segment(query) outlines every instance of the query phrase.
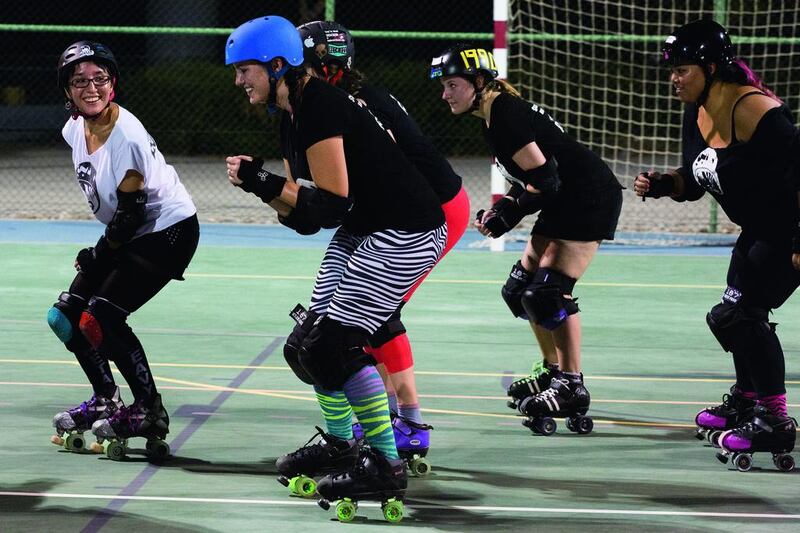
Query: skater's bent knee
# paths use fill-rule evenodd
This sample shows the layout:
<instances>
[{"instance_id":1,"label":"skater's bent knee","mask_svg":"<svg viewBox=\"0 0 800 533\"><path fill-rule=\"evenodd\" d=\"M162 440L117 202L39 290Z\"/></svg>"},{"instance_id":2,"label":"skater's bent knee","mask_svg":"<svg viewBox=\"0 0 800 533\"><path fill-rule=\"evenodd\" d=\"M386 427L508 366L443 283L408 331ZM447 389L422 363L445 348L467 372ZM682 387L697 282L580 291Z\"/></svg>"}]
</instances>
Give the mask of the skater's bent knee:
<instances>
[{"instance_id":1,"label":"skater's bent knee","mask_svg":"<svg viewBox=\"0 0 800 533\"><path fill-rule=\"evenodd\" d=\"M549 330L553 330L560 326L570 315L578 313L579 309L574 299L566 297L571 294L577 280L554 270L546 268L540 268L533 274L533 280L524 291L521 297L522 306L530 318L537 324Z\"/></svg>"},{"instance_id":2,"label":"skater's bent knee","mask_svg":"<svg viewBox=\"0 0 800 533\"><path fill-rule=\"evenodd\" d=\"M315 384L329 390L340 390L346 381L363 367L375 363L373 359L364 351L367 336L367 332L361 328L345 325L335 320L324 317L312 329L304 341L299 352L299 361L306 373L314 380Z\"/></svg>"}]
</instances>

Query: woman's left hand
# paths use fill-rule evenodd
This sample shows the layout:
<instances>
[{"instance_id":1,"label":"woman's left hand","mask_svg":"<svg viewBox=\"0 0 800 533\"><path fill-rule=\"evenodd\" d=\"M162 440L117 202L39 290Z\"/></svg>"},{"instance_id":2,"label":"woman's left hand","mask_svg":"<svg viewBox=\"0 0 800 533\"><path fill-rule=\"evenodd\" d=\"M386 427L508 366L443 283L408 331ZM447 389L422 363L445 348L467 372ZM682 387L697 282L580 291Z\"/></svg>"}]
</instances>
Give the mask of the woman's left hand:
<instances>
[{"instance_id":1,"label":"woman's left hand","mask_svg":"<svg viewBox=\"0 0 800 533\"><path fill-rule=\"evenodd\" d=\"M796 270L800 271L800 253L793 253L792 258L792 264L795 269Z\"/></svg>"},{"instance_id":2,"label":"woman's left hand","mask_svg":"<svg viewBox=\"0 0 800 533\"><path fill-rule=\"evenodd\" d=\"M238 176L239 168L242 160L252 161L254 159L250 156L244 155L239 155L237 156L231 156L226 158L227 174L230 183L235 186L241 185L242 181Z\"/></svg>"}]
</instances>

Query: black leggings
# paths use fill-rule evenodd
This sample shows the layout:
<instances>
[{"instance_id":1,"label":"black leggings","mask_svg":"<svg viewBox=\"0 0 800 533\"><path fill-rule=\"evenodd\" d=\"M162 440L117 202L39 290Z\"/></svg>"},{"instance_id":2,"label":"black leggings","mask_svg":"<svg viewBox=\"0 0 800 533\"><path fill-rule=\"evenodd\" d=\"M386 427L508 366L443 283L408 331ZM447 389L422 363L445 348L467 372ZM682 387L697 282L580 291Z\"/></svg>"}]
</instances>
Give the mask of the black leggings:
<instances>
[{"instance_id":1,"label":"black leggings","mask_svg":"<svg viewBox=\"0 0 800 533\"><path fill-rule=\"evenodd\" d=\"M777 244L754 238L743 232L734 248L727 275L728 294L738 298L737 305L743 308L762 310L768 312L781 306L800 285L800 273L792 268L789 242ZM732 351L739 387L746 391L754 391L760 397L785 393L785 369L784 354L778 338L772 325L770 332L753 338L753 342Z\"/></svg>"}]
</instances>

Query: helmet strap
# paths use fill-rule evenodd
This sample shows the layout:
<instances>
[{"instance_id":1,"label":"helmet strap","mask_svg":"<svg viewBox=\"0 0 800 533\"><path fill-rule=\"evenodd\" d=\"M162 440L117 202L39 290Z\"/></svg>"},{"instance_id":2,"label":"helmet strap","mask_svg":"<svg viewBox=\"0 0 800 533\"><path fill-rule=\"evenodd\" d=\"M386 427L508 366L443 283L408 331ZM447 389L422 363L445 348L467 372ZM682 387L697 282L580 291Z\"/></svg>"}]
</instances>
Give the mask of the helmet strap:
<instances>
[{"instance_id":1,"label":"helmet strap","mask_svg":"<svg viewBox=\"0 0 800 533\"><path fill-rule=\"evenodd\" d=\"M276 114L279 110L277 103L277 81L288 71L289 67L288 65L283 65L285 66L275 73L267 67L267 71L269 76L269 84L270 90L268 98L267 107L269 114Z\"/></svg>"}]
</instances>

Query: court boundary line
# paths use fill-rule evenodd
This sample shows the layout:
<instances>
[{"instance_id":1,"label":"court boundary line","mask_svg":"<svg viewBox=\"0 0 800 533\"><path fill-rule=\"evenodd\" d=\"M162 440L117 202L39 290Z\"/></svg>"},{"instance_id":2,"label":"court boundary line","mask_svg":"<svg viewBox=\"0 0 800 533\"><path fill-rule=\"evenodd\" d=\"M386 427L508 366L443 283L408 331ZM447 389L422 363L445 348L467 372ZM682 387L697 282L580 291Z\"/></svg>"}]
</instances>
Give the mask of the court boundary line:
<instances>
[{"instance_id":1,"label":"court boundary line","mask_svg":"<svg viewBox=\"0 0 800 533\"><path fill-rule=\"evenodd\" d=\"M644 516L686 517L774 519L779 520L800 520L800 514L715 512L695 511L668 511L625 509L604 509L536 507L490 506L440 505L428 503L420 503L407 505L408 510L421 509L452 509L473 512L485 512L566 514ZM105 499L131 501L153 501L179 503L206 503L275 506L296 506L317 507L317 502L287 498L286 500L274 500L226 498L182 497L90 494L76 494L43 492L0 491L0 496L9 497L27 497L65 499ZM359 502L359 507L379 508L379 502Z\"/></svg>"}]
</instances>

